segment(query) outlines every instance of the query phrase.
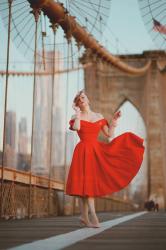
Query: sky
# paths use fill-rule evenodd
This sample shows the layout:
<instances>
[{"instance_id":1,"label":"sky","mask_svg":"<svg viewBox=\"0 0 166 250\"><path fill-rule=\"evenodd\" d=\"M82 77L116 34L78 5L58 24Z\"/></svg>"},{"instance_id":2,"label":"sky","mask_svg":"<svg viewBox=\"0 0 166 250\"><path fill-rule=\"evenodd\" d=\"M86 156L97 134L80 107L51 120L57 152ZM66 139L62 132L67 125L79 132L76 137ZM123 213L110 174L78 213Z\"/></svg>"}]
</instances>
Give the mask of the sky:
<instances>
[{"instance_id":1,"label":"sky","mask_svg":"<svg viewBox=\"0 0 166 250\"><path fill-rule=\"evenodd\" d=\"M106 44L108 49L115 54L117 53L121 54L128 53L128 54L135 53L141 53L145 50L155 49L155 46L146 30L142 19L137 0L112 0L109 18L107 22L108 26L105 30L103 40L107 40ZM9 87L10 100L11 99L11 95L13 92L14 101L11 102L11 106L15 107L19 113L19 117L23 116L26 109L27 116L31 107L28 106L23 108L17 102L18 99L21 103L26 103L23 93L26 92L26 96L27 100L32 100L32 79L29 79L29 88L25 89L28 83L28 80L25 81L24 78L17 77L13 78L13 83ZM6 32L3 28L2 22L0 22L0 29L4 35L0 37L0 52L1 50L0 59L0 69L5 69L6 47ZM78 77L78 73L72 73L69 78L70 79L69 96L69 102L72 101L75 94L78 90L78 85L77 81ZM10 50L11 54L11 61L18 60L23 61L21 53L12 45ZM3 101L2 95L4 88L3 84L5 78L0 78L0 116L3 116ZM79 89L83 89L83 74L79 73L80 74L79 79L80 77ZM25 70L22 64L14 70ZM73 111L71 107L69 107L68 118ZM24 91L22 90L23 86L25 86ZM10 102L9 100L8 106L10 107ZM22 86L20 89L19 85ZM19 86L20 92L18 91ZM0 130L2 131L1 125ZM12 82L12 78L10 81Z\"/></svg>"},{"instance_id":2,"label":"sky","mask_svg":"<svg viewBox=\"0 0 166 250\"><path fill-rule=\"evenodd\" d=\"M157 49L153 42L144 25L139 8L138 0L111 0L111 6L109 15L109 19L107 21L107 27L104 32L103 41L107 47L113 53L141 53L145 50ZM13 45L13 50L15 55L17 54L17 59L21 56L19 50L17 53ZM3 50L6 49L2 43L0 46L3 46ZM1 61L1 56L3 56L3 52L0 56L0 63ZM2 21L0 25L2 31ZM6 37L4 36L1 39ZM5 35L4 30L3 33ZM105 41L107 38L107 42Z\"/></svg>"},{"instance_id":3,"label":"sky","mask_svg":"<svg viewBox=\"0 0 166 250\"><path fill-rule=\"evenodd\" d=\"M107 22L108 26L105 30L103 40L107 46L107 48L114 54L123 54L125 53L130 54L141 53L146 50L156 49L148 33L147 32L142 19L137 0L112 0L111 3L110 16ZM32 76L29 80L22 77L12 77L9 82L8 103L8 109L17 110L17 119L19 120L26 115L28 122L28 133L31 134L31 123L32 115L31 117L32 106L30 105L32 102L32 91L33 81ZM144 123L140 115L129 102L121 108L123 116L115 133L116 136L128 130L136 133L146 139L146 132ZM77 73L70 73L68 79L68 99L68 109L67 120L69 120L74 111L73 111L71 106L73 98L78 91L84 87L83 82L84 79L82 69ZM6 36L5 31L2 26L2 22L0 22L0 29L4 35L0 37L1 42L0 43L0 62L4 64L0 64L0 69L5 69L6 47ZM0 77L0 119L2 122L3 112L3 106L4 100L3 96L4 90L5 78ZM21 54L12 44L11 49L11 61L17 60L24 61ZM146 171L146 158L142 170L143 171L137 178L135 182L135 187L138 187L141 183L141 177ZM24 66L19 64L19 69L17 66L10 69L21 70L25 70ZM137 121L136 123L132 123L127 114L130 113L132 117L136 118L131 120ZM2 139L2 131L3 124L0 122L0 138ZM2 148L2 141L0 139L0 148ZM65 91L61 91L66 95ZM66 80L66 77L62 78Z\"/></svg>"},{"instance_id":4,"label":"sky","mask_svg":"<svg viewBox=\"0 0 166 250\"><path fill-rule=\"evenodd\" d=\"M110 16L107 23L113 33L108 33L107 29L106 28L105 35L111 39L109 40L113 40L112 44L116 46L115 47L110 44L110 48L113 53L116 53L118 49L120 53L124 53L126 48L129 53L142 53L142 51L146 50L157 49L152 41L150 36L147 31L145 26L144 25L139 8L139 5L137 0L112 0L111 3ZM113 34L115 34L119 41L119 45L118 46L114 37Z\"/></svg>"}]
</instances>

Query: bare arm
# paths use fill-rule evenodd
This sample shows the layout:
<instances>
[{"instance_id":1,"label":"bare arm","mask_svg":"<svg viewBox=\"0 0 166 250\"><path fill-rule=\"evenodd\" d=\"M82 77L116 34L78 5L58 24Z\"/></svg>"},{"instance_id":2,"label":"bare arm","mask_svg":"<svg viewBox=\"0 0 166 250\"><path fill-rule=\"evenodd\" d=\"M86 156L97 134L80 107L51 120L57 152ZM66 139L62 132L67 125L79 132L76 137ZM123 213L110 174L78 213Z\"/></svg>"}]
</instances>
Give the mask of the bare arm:
<instances>
[{"instance_id":1,"label":"bare arm","mask_svg":"<svg viewBox=\"0 0 166 250\"><path fill-rule=\"evenodd\" d=\"M79 107L78 107L74 105L73 104L73 109L74 109L76 113L70 118L75 120L74 121L73 126L72 125L73 130L80 130L80 111Z\"/></svg>"},{"instance_id":2,"label":"bare arm","mask_svg":"<svg viewBox=\"0 0 166 250\"><path fill-rule=\"evenodd\" d=\"M75 115L74 114L71 118L72 119L74 119L73 127L72 125L73 130L80 130L80 118L79 118Z\"/></svg>"},{"instance_id":3,"label":"bare arm","mask_svg":"<svg viewBox=\"0 0 166 250\"><path fill-rule=\"evenodd\" d=\"M111 124L104 125L102 128L102 131L106 137L111 138L113 136L115 128L117 125L117 121L120 116L121 116L121 112L119 111L115 113L112 120Z\"/></svg>"},{"instance_id":4,"label":"bare arm","mask_svg":"<svg viewBox=\"0 0 166 250\"><path fill-rule=\"evenodd\" d=\"M103 132L105 136L109 138L113 136L116 125L117 126L114 120L113 120L111 124L109 125L104 125L102 128L102 132Z\"/></svg>"}]
</instances>

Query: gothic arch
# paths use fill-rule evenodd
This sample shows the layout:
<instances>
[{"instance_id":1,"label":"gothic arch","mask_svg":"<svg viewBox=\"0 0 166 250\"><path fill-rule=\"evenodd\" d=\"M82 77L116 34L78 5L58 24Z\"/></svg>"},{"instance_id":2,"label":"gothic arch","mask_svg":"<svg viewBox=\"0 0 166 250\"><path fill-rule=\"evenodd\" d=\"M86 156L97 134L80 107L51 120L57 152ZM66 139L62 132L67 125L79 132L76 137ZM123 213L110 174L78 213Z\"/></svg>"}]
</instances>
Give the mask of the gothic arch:
<instances>
[{"instance_id":1,"label":"gothic arch","mask_svg":"<svg viewBox=\"0 0 166 250\"><path fill-rule=\"evenodd\" d=\"M139 205L144 203L148 196L148 171L149 173L148 164L148 154L147 139L146 141L147 135L147 131L145 123L143 118L141 114L137 108L130 100L126 98L124 102L123 102L119 105L117 110L121 110L122 112L122 116L119 120L117 128L115 130L115 137L128 131L132 132L143 138L144 138L144 142L145 150L143 162L141 167L138 173L131 182L128 186L128 187L123 190L122 193L125 198L131 200Z\"/></svg>"},{"instance_id":2,"label":"gothic arch","mask_svg":"<svg viewBox=\"0 0 166 250\"><path fill-rule=\"evenodd\" d=\"M123 101L120 101L119 104L118 104L116 109L115 112L120 109L120 108L124 103L128 101L128 102L132 104L132 105L137 111L139 113L143 120L145 125L146 125L144 118L139 107L139 105L134 102L135 101L131 99L133 98L128 97L124 97Z\"/></svg>"},{"instance_id":3,"label":"gothic arch","mask_svg":"<svg viewBox=\"0 0 166 250\"><path fill-rule=\"evenodd\" d=\"M165 54L160 55L158 52L149 52L151 51L138 55L125 55L124 59L133 65L137 65L141 66L148 58L153 58L153 62L146 75L139 77L131 77L113 67L108 67L103 65L102 69L98 63L98 61L93 61L91 57L87 58L87 62L93 62L93 66L90 68L86 68L84 72L85 76L85 86L88 96L91 101L92 109L97 112L101 112L108 120L111 120L113 113L127 101L129 101L138 112L143 120L147 133L148 155L148 167L149 171L148 176L149 180L148 187L148 197L157 197L157 199L161 208L166 208L166 157L164 153L166 151L165 134L165 127L166 121L165 108L163 100L165 96L165 92L161 89L166 80L166 75L160 76L159 71L156 65L161 55L165 62ZM105 74L101 74L104 69Z\"/></svg>"}]
</instances>

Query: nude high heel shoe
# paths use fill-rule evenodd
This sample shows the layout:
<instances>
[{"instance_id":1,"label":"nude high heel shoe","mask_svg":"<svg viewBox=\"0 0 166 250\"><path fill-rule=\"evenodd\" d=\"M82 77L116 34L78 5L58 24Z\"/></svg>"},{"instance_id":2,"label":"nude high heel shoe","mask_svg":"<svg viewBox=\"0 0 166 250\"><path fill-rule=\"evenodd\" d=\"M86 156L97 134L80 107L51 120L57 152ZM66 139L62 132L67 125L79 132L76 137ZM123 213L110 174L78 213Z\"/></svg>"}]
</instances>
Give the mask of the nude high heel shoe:
<instances>
[{"instance_id":1,"label":"nude high heel shoe","mask_svg":"<svg viewBox=\"0 0 166 250\"><path fill-rule=\"evenodd\" d=\"M96 228L100 228L100 224L99 223L97 224L92 224L93 226L91 227Z\"/></svg>"},{"instance_id":2,"label":"nude high heel shoe","mask_svg":"<svg viewBox=\"0 0 166 250\"><path fill-rule=\"evenodd\" d=\"M100 224L97 217L95 216L92 221L91 224L92 222L92 227L95 228L99 228L100 226ZM92 219L92 218L91 217L91 219Z\"/></svg>"},{"instance_id":3,"label":"nude high heel shoe","mask_svg":"<svg viewBox=\"0 0 166 250\"><path fill-rule=\"evenodd\" d=\"M80 225L82 226L93 227L93 224L90 222L86 222L83 218L79 218Z\"/></svg>"}]
</instances>

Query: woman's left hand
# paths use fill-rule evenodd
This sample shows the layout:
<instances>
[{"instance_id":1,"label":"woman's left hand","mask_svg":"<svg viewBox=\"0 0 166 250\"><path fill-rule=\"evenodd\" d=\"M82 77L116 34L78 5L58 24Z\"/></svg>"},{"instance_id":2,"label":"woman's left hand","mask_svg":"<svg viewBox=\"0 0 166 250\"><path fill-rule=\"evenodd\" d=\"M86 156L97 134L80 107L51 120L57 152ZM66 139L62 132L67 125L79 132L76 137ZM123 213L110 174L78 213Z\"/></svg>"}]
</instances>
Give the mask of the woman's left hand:
<instances>
[{"instance_id":1,"label":"woman's left hand","mask_svg":"<svg viewBox=\"0 0 166 250\"><path fill-rule=\"evenodd\" d=\"M121 111L118 111L114 114L113 119L116 120L121 117Z\"/></svg>"}]
</instances>

